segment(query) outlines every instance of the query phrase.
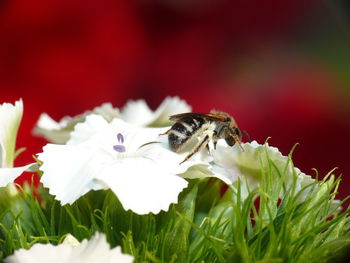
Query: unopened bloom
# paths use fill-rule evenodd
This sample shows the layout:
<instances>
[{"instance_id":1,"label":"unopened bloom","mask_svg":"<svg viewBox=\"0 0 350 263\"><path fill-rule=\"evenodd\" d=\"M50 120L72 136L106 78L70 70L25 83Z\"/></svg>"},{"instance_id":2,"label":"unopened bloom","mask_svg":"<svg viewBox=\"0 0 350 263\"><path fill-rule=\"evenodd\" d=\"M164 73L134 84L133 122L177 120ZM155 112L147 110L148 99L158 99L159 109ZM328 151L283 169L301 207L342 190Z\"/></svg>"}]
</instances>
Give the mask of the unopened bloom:
<instances>
[{"instance_id":1,"label":"unopened bloom","mask_svg":"<svg viewBox=\"0 0 350 263\"><path fill-rule=\"evenodd\" d=\"M6 258L3 262L10 263L45 263L49 262L54 263L85 263L94 262L108 263L112 262L125 263L129 263L133 262L133 256L121 253L121 247L116 247L111 249L104 234L97 233L89 240L85 239L80 244L74 245L67 244L65 243L55 246L51 244L35 244L29 249L20 249L14 252L14 254Z\"/></svg>"},{"instance_id":2,"label":"unopened bloom","mask_svg":"<svg viewBox=\"0 0 350 263\"><path fill-rule=\"evenodd\" d=\"M45 113L41 114L34 130L34 134L41 136L54 143L65 143L70 139L70 134L73 130L76 124L84 121L86 117L91 114L101 115L107 122L111 122L115 118L121 118L127 122L130 123L141 126L146 126L159 127L169 125L169 116L174 114L191 111L191 107L184 101L176 97L167 97L155 111L153 111L149 108L144 100L128 101L126 105L121 109L113 107L111 103L105 103L100 106L73 117L65 116L58 122L54 121L49 115Z\"/></svg>"},{"instance_id":3,"label":"unopened bloom","mask_svg":"<svg viewBox=\"0 0 350 263\"><path fill-rule=\"evenodd\" d=\"M99 115L88 115L84 123L77 124L74 131L66 145L48 144L43 148L43 152L37 156L43 163L40 169L44 172L40 180L62 205L75 202L78 198L91 190L110 188L117 196L126 211L130 209L137 214L158 213L162 210L168 210L170 204L177 202L178 195L187 185L187 181L176 174L186 171L192 163L190 162L182 166L178 165L183 157L171 151L160 142L159 134L166 130L161 128L142 128L128 124L120 119L115 119L109 123Z\"/></svg>"}]
</instances>

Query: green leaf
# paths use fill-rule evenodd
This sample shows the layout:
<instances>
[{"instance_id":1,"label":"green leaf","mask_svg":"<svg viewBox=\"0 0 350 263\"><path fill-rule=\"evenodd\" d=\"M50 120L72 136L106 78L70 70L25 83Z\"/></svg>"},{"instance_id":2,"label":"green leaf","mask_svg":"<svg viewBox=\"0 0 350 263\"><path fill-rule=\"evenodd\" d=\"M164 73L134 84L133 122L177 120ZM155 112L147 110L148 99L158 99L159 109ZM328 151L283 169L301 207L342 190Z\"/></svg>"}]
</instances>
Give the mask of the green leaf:
<instances>
[{"instance_id":1,"label":"green leaf","mask_svg":"<svg viewBox=\"0 0 350 263\"><path fill-rule=\"evenodd\" d=\"M194 217L195 206L198 188L197 184L191 186L180 195L180 200L178 204L175 208L177 213L183 215L175 218L171 231L167 234L165 238L164 251L164 256L166 261L170 260L174 257L176 257L176 262L188 262L187 257L188 259L189 236L191 228L191 225L188 221L192 222Z\"/></svg>"}]
</instances>

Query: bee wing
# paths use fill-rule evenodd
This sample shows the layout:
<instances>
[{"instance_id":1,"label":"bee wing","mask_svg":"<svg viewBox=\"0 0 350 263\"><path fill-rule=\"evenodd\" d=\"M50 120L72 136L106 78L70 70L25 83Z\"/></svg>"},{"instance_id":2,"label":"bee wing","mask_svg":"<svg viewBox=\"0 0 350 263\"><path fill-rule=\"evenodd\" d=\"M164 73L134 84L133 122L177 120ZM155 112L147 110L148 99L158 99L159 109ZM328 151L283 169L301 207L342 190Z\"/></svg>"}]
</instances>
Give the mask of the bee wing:
<instances>
[{"instance_id":1,"label":"bee wing","mask_svg":"<svg viewBox=\"0 0 350 263\"><path fill-rule=\"evenodd\" d=\"M227 117L223 115L219 114L211 113L194 113L190 112L188 113L184 113L173 115L169 117L169 120L173 121L177 121L190 118L202 118L211 120L216 121L223 122L227 121Z\"/></svg>"},{"instance_id":2,"label":"bee wing","mask_svg":"<svg viewBox=\"0 0 350 263\"><path fill-rule=\"evenodd\" d=\"M189 113L184 113L173 115L169 117L169 120L173 121L177 121L185 119L194 118L202 117L200 118L202 118L207 114L203 113L197 113L187 112Z\"/></svg>"},{"instance_id":3,"label":"bee wing","mask_svg":"<svg viewBox=\"0 0 350 263\"><path fill-rule=\"evenodd\" d=\"M219 122L226 122L231 120L226 116L221 114L215 113L206 113L204 117L210 120L211 120Z\"/></svg>"}]
</instances>

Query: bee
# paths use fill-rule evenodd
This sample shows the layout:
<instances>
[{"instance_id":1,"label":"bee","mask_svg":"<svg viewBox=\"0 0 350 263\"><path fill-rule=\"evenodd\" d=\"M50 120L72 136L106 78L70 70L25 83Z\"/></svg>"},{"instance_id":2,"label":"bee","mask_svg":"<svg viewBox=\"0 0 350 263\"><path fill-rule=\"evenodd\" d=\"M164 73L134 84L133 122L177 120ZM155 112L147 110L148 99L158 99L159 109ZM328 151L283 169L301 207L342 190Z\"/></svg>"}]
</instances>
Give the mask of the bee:
<instances>
[{"instance_id":1,"label":"bee","mask_svg":"<svg viewBox=\"0 0 350 263\"><path fill-rule=\"evenodd\" d=\"M168 135L168 139L169 147L176 153L188 145L192 138L199 137L199 141L180 164L186 161L196 153L205 148L209 149L208 143L212 140L215 150L218 139L224 139L229 146L233 146L236 143L243 149L241 145L242 134L237 125L233 117L226 113L214 110L209 113L184 113L170 116L169 119L175 122L168 131L161 135Z\"/></svg>"}]
</instances>

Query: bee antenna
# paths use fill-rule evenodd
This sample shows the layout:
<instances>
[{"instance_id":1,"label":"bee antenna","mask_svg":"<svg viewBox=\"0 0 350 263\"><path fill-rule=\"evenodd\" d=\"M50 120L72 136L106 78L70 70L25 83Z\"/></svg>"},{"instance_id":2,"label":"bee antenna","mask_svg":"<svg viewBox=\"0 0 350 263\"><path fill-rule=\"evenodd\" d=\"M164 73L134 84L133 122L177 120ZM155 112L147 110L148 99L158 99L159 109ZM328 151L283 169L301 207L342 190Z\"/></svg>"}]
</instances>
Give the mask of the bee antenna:
<instances>
[{"instance_id":1,"label":"bee antenna","mask_svg":"<svg viewBox=\"0 0 350 263\"><path fill-rule=\"evenodd\" d=\"M248 142L251 143L251 140L249 134L248 135L247 131L243 130L242 132L245 136Z\"/></svg>"},{"instance_id":2,"label":"bee antenna","mask_svg":"<svg viewBox=\"0 0 350 263\"><path fill-rule=\"evenodd\" d=\"M236 135L232 135L233 138L235 142L235 144L236 142L244 153L244 148L242 147L241 142L238 136Z\"/></svg>"}]
</instances>

